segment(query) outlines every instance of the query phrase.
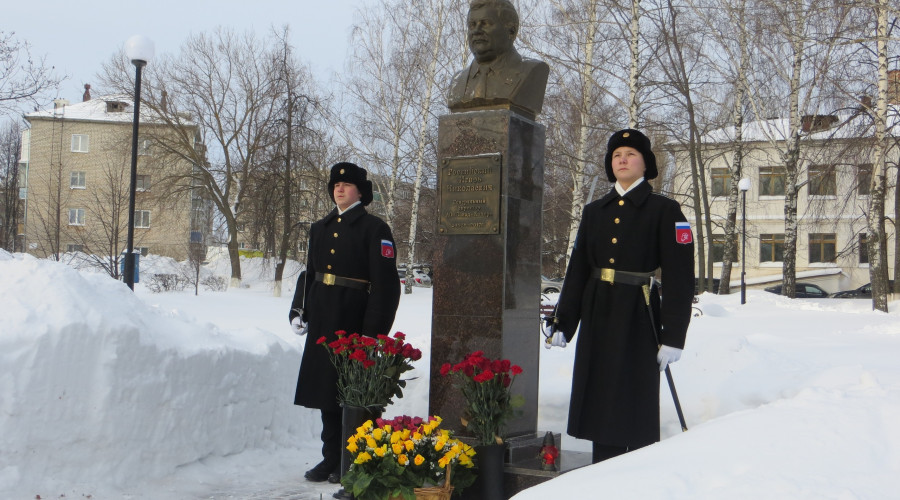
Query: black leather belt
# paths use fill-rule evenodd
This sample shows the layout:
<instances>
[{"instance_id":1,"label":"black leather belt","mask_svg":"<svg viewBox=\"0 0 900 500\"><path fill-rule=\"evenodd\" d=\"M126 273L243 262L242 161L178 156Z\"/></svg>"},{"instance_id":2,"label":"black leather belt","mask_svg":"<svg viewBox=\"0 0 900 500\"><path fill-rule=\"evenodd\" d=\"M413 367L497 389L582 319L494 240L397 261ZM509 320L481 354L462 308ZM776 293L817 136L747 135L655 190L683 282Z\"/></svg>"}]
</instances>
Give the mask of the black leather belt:
<instances>
[{"instance_id":1,"label":"black leather belt","mask_svg":"<svg viewBox=\"0 0 900 500\"><path fill-rule=\"evenodd\" d=\"M641 273L624 271L607 268L593 268L592 277L612 284L617 283L640 286L649 284L649 280L656 272L645 272Z\"/></svg>"},{"instance_id":2,"label":"black leather belt","mask_svg":"<svg viewBox=\"0 0 900 500\"><path fill-rule=\"evenodd\" d=\"M369 282L364 280L360 280L342 277L327 273L321 273L317 272L315 277L316 281L322 282L324 284L329 286L333 285L368 291L369 287Z\"/></svg>"}]
</instances>

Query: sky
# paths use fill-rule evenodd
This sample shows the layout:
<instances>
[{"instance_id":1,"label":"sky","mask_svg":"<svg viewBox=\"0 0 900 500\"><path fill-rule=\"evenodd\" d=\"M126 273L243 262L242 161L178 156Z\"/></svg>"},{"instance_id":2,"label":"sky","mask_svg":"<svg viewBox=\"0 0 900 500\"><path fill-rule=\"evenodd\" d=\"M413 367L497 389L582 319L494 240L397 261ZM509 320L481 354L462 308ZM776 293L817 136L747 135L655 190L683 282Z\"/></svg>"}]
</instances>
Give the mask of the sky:
<instances>
[{"instance_id":1,"label":"sky","mask_svg":"<svg viewBox=\"0 0 900 500\"><path fill-rule=\"evenodd\" d=\"M81 99L85 84L96 83L101 66L134 34L144 35L154 42L157 55L163 53L176 54L184 40L191 34L210 31L219 26L230 27L238 31L251 30L260 35L267 34L272 26L289 25L298 57L311 66L318 79L326 82L332 73L343 69L354 12L368 0L333 0L321 1L299 0L182 0L160 0L152 2L129 0L46 0L24 1L5 2L0 23L0 31L16 32L16 38L31 43L33 57L46 56L47 63L69 77L61 86L58 96L75 103Z\"/></svg>"},{"instance_id":2,"label":"sky","mask_svg":"<svg viewBox=\"0 0 900 500\"><path fill-rule=\"evenodd\" d=\"M287 319L293 282L282 298L272 297L272 262L243 258L244 287L225 291L150 293L145 285L150 274L177 270L175 262L154 256L142 260L140 281L134 291L100 273L76 270L69 264L0 252L0 499L69 498L178 500L272 498L267 492L303 489L309 498L330 497L336 485L306 483L301 473L319 461L319 414L291 403L304 340L292 334ZM757 290L748 290L746 306L738 295L700 295L701 316L692 318L683 357L671 367L689 430L682 433L665 383L661 388L661 442L602 463L575 470L517 494L515 500L558 498L735 500L770 498L854 500L896 498L900 461L900 301L890 302L890 314L871 310L871 301L854 299L791 299ZM418 288L402 298L394 328L424 352L401 399L388 408L386 416L426 416L432 288ZM538 432L565 432L575 343L564 349L540 350ZM227 259L212 257L202 273L229 276ZM588 451L590 443L563 435L563 450ZM295 277L300 265L291 261L287 273ZM536 312L533 342L540 342Z\"/></svg>"}]
</instances>

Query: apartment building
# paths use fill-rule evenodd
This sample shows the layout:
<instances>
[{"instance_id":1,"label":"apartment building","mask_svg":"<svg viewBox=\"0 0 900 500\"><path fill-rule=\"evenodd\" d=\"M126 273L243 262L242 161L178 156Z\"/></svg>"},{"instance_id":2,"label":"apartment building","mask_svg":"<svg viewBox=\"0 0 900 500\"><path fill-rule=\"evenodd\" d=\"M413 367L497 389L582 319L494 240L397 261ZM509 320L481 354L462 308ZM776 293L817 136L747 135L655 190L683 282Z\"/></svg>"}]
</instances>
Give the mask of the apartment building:
<instances>
[{"instance_id":1,"label":"apartment building","mask_svg":"<svg viewBox=\"0 0 900 500\"><path fill-rule=\"evenodd\" d=\"M870 189L875 152L873 119L863 108L833 114L802 117L797 209L798 227L796 259L796 281L816 283L830 293L854 288L869 282L869 257L866 245ZM732 287L740 283L740 270L745 267L747 288L762 288L781 282L785 242L785 190L787 186L784 166L788 123L785 118L746 123L742 132L744 153L741 176L750 180L751 188L746 193L746 213L742 210L740 193L738 199L736 249L731 277ZM715 256L713 278L720 277L724 251L726 214L735 146L733 129L726 128L711 132L702 138L713 242L707 241L707 252ZM886 158L887 185L886 204L889 274L894 277L894 251L897 234L895 206L898 162L900 158L900 108L895 94L890 109L889 137ZM669 144L675 160L674 189L689 221L695 223L690 164L684 147ZM746 218L746 255L742 255L742 221ZM707 230L694 227L697 233Z\"/></svg>"},{"instance_id":2,"label":"apartment building","mask_svg":"<svg viewBox=\"0 0 900 500\"><path fill-rule=\"evenodd\" d=\"M67 252L80 252L105 258L118 256L126 247L133 120L133 104L130 96L108 96L92 99L87 85L82 102L71 104L64 100L55 100L53 109L38 111L24 115L29 127L24 133L20 167L23 172L24 214L24 250L41 258ZM143 254L154 254L171 257L179 261L188 258L191 242L203 242L211 224L209 206L197 190L168 183L172 178L189 175L194 165L176 155L165 153L165 148L159 146L172 131L149 113L142 112L139 135L135 204L134 247Z\"/></svg>"}]
</instances>

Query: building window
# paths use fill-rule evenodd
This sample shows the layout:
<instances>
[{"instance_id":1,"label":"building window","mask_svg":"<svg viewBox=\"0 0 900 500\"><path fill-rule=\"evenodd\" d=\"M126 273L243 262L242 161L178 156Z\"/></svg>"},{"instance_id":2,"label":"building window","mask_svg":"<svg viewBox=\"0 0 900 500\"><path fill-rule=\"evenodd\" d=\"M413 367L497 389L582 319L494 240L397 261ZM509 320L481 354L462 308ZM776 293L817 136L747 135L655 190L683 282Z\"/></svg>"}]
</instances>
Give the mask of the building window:
<instances>
[{"instance_id":1,"label":"building window","mask_svg":"<svg viewBox=\"0 0 900 500\"><path fill-rule=\"evenodd\" d=\"M82 152L87 153L89 150L89 136L84 134L73 134L71 141L71 152Z\"/></svg>"},{"instance_id":2,"label":"building window","mask_svg":"<svg viewBox=\"0 0 900 500\"><path fill-rule=\"evenodd\" d=\"M151 177L150 175L137 175L135 181L136 179L136 191L150 191Z\"/></svg>"},{"instance_id":3,"label":"building window","mask_svg":"<svg viewBox=\"0 0 900 500\"><path fill-rule=\"evenodd\" d=\"M728 190L730 186L730 181L731 175L727 168L713 168L711 171L711 192L712 196L725 196L728 194Z\"/></svg>"},{"instance_id":4,"label":"building window","mask_svg":"<svg viewBox=\"0 0 900 500\"><path fill-rule=\"evenodd\" d=\"M808 192L810 196L836 196L836 178L834 166L822 165L815 165L810 167L808 172L809 184Z\"/></svg>"},{"instance_id":5,"label":"building window","mask_svg":"<svg viewBox=\"0 0 900 500\"><path fill-rule=\"evenodd\" d=\"M85 219L85 209L69 209L68 213L69 225L83 226Z\"/></svg>"},{"instance_id":6,"label":"building window","mask_svg":"<svg viewBox=\"0 0 900 500\"><path fill-rule=\"evenodd\" d=\"M199 198L192 198L191 203L191 209L195 211L203 211L205 208L205 203L203 199Z\"/></svg>"},{"instance_id":7,"label":"building window","mask_svg":"<svg viewBox=\"0 0 900 500\"><path fill-rule=\"evenodd\" d=\"M861 197L867 196L869 195L871 183L873 166L872 164L862 164L856 166L856 175L857 195Z\"/></svg>"},{"instance_id":8,"label":"building window","mask_svg":"<svg viewBox=\"0 0 900 500\"><path fill-rule=\"evenodd\" d=\"M724 234L713 234L711 250L714 263L715 262L723 262L724 260L726 238ZM738 261L738 253L737 236L734 234L732 247L731 262L735 262Z\"/></svg>"},{"instance_id":9,"label":"building window","mask_svg":"<svg viewBox=\"0 0 900 500\"><path fill-rule=\"evenodd\" d=\"M24 200L27 199L27 189L24 187L20 187L19 190L19 198L20 200Z\"/></svg>"},{"instance_id":10,"label":"building window","mask_svg":"<svg viewBox=\"0 0 900 500\"><path fill-rule=\"evenodd\" d=\"M866 233L859 234L859 264L868 264L868 254L867 237Z\"/></svg>"},{"instance_id":11,"label":"building window","mask_svg":"<svg viewBox=\"0 0 900 500\"><path fill-rule=\"evenodd\" d=\"M70 177L70 189L86 189L86 172L82 171L72 171Z\"/></svg>"},{"instance_id":12,"label":"building window","mask_svg":"<svg viewBox=\"0 0 900 500\"><path fill-rule=\"evenodd\" d=\"M134 228L150 228L150 210L135 210L135 219Z\"/></svg>"},{"instance_id":13,"label":"building window","mask_svg":"<svg viewBox=\"0 0 900 500\"><path fill-rule=\"evenodd\" d=\"M134 248L134 251L139 252L142 257L146 257L149 253L149 247L138 247Z\"/></svg>"},{"instance_id":14,"label":"building window","mask_svg":"<svg viewBox=\"0 0 900 500\"><path fill-rule=\"evenodd\" d=\"M68 253L79 252L83 252L83 245L79 244L67 244L66 248L66 252Z\"/></svg>"},{"instance_id":15,"label":"building window","mask_svg":"<svg viewBox=\"0 0 900 500\"><path fill-rule=\"evenodd\" d=\"M809 263L831 263L835 262L836 252L836 241L834 233L809 233Z\"/></svg>"},{"instance_id":16,"label":"building window","mask_svg":"<svg viewBox=\"0 0 900 500\"><path fill-rule=\"evenodd\" d=\"M760 262L779 262L783 261L784 247L784 234L760 234Z\"/></svg>"},{"instance_id":17,"label":"building window","mask_svg":"<svg viewBox=\"0 0 900 500\"><path fill-rule=\"evenodd\" d=\"M784 196L785 192L785 177L784 173L775 167L761 167L759 170L759 176L760 196Z\"/></svg>"},{"instance_id":18,"label":"building window","mask_svg":"<svg viewBox=\"0 0 900 500\"><path fill-rule=\"evenodd\" d=\"M138 155L141 156L152 155L152 140L142 137L138 137Z\"/></svg>"}]
</instances>

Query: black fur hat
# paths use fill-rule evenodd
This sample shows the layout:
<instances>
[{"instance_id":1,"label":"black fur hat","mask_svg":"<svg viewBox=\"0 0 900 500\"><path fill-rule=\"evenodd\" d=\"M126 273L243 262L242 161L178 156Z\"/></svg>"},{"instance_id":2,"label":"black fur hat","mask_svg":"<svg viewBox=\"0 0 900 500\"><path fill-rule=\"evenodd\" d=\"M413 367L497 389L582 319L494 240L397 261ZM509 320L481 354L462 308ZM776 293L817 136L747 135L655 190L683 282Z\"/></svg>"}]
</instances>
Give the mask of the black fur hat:
<instances>
[{"instance_id":1,"label":"black fur hat","mask_svg":"<svg viewBox=\"0 0 900 500\"><path fill-rule=\"evenodd\" d=\"M373 189L372 182L367 179L367 171L354 163L344 162L339 162L332 166L328 186L329 195L334 203L334 187L337 182L344 182L354 184L361 194L361 205L366 206L373 201Z\"/></svg>"},{"instance_id":2,"label":"black fur hat","mask_svg":"<svg viewBox=\"0 0 900 500\"><path fill-rule=\"evenodd\" d=\"M612 156L614 151L620 147L629 147L633 148L641 153L643 157L646 169L644 176L645 180L655 179L658 175L656 160L655 156L651 149L651 143L649 139L639 131L634 129L625 129L614 133L609 139L605 159L605 167L608 178L610 182L616 182L616 178L612 167Z\"/></svg>"}]
</instances>

